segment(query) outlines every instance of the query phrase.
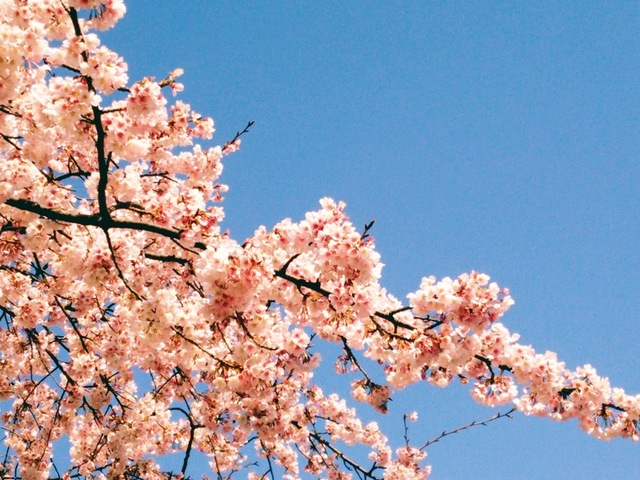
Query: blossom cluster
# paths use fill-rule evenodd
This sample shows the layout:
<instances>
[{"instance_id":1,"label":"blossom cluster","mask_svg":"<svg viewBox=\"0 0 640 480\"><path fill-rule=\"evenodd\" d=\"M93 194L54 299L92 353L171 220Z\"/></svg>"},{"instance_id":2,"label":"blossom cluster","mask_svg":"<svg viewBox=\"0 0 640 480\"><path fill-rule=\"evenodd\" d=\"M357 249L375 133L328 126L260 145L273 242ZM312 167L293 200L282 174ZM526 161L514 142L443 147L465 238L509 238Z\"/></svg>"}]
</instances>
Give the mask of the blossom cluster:
<instances>
[{"instance_id":1,"label":"blossom cluster","mask_svg":"<svg viewBox=\"0 0 640 480\"><path fill-rule=\"evenodd\" d=\"M470 384L471 397L485 405L515 404L520 412L561 420L576 418L585 431L600 438L639 438L640 398L613 387L589 365L571 371L552 353L537 353L498 322L514 301L486 275L474 272L451 279L426 278L404 305L379 284L382 266L372 239L349 222L343 203L325 198L298 223L288 218L270 229L261 226L242 245L219 228L225 214L220 205L227 187L219 182L224 157L240 148L240 134L222 145L207 148L195 142L212 139L215 124L178 99L171 104L164 92L180 93L179 68L160 80L149 77L131 81L125 61L101 42L96 31L111 28L126 13L122 0L0 0L0 397L6 454L0 462L0 476L47 479L55 468L63 478L185 478L191 475L189 460L196 450L209 457L212 475L225 475L243 469L251 479L278 474L290 480L305 475L330 478L426 479L430 473L425 450L408 444L395 450L376 422L364 423L346 398L322 390L313 377L322 360L315 350L313 340L337 343L343 352L336 362L338 372L354 375L352 397L385 413L393 392L424 381L442 387L456 380ZM179 453L183 459L173 471L160 466L161 456ZM68 466L62 468L54 455L68 441ZM364 459L349 449L357 444L369 450Z\"/></svg>"}]
</instances>

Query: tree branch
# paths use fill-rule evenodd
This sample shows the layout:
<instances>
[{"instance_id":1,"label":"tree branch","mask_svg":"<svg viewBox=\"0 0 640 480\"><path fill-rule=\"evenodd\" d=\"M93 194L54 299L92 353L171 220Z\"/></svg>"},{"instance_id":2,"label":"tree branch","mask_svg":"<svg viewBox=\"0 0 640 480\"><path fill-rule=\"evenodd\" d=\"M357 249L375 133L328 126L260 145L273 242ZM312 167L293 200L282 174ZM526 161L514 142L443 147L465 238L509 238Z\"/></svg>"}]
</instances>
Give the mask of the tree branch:
<instances>
[{"instance_id":1,"label":"tree branch","mask_svg":"<svg viewBox=\"0 0 640 480\"><path fill-rule=\"evenodd\" d=\"M516 407L512 407L508 412L504 413L499 412L495 415L485 420L479 421L474 421L468 424L449 431L444 431L439 435L433 439L426 442L419 450L423 451L424 450L431 445L438 442L443 438L477 426L486 426L490 423L501 418L512 418L512 414L516 411Z\"/></svg>"},{"instance_id":2,"label":"tree branch","mask_svg":"<svg viewBox=\"0 0 640 480\"><path fill-rule=\"evenodd\" d=\"M296 286L301 293L303 287L320 294L325 297L329 297L332 293L322 288L322 287L318 280L313 282L300 278L293 277L287 273L287 270L290 265L300 254L296 254L289 259L280 269L274 272L275 276L279 277L292 283Z\"/></svg>"},{"instance_id":3,"label":"tree branch","mask_svg":"<svg viewBox=\"0 0 640 480\"><path fill-rule=\"evenodd\" d=\"M146 231L160 235L175 240L181 239L182 232L161 227L156 225L132 221L122 221L110 219L105 222L101 215L97 214L88 215L82 214L76 214L61 212L44 207L32 201L24 199L16 199L10 198L5 201L6 204L24 211L28 211L34 213L51 220L88 226L93 226L104 229L112 229L116 228ZM200 250L206 249L206 245L201 242L197 242L193 245Z\"/></svg>"},{"instance_id":4,"label":"tree branch","mask_svg":"<svg viewBox=\"0 0 640 480\"><path fill-rule=\"evenodd\" d=\"M255 121L251 120L247 124L243 130L237 132L232 140L225 142L225 144L223 147L223 151L236 142L243 134L248 133L250 128L254 125Z\"/></svg>"}]
</instances>

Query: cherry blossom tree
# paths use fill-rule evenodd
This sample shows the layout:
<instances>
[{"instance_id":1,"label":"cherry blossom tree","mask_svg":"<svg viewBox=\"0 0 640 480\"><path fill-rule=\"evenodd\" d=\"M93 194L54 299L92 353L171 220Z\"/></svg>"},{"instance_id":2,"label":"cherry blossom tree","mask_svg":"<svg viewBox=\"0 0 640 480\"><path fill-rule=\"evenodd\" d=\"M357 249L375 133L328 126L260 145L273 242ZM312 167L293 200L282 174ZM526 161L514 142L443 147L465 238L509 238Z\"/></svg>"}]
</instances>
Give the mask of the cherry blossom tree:
<instances>
[{"instance_id":1,"label":"cherry blossom tree","mask_svg":"<svg viewBox=\"0 0 640 480\"><path fill-rule=\"evenodd\" d=\"M185 478L202 473L189 470L196 451L209 457L212 478L231 478L235 472L248 478L426 479L431 469L425 462L427 446L407 443L395 450L375 422L365 424L343 397L323 392L313 378L321 359L314 346L325 341L338 345L342 353L335 361L336 374L352 374L351 396L384 414L393 392L424 382L443 387L453 382L468 383L472 397L485 406L508 405L515 411L560 420L575 418L584 432L599 438L640 438L640 398L613 387L589 365L571 371L552 352L538 353L497 321L513 303L508 291L476 272L439 280L428 276L405 301L392 297L379 283L382 266L370 235L373 222L359 232L346 216L343 204L326 198L300 222L285 219L270 230L261 226L242 244L220 228L224 215L220 203L227 188L220 180L223 157L235 151L252 123L223 145L206 149L196 142L212 139L215 124L178 99L171 104L164 94L181 92L179 68L160 81L150 78L129 80L125 60L102 44L96 32L112 28L126 11L122 0L0 0L0 400L5 447L0 462L0 478ZM172 470L160 459L178 453ZM417 421L416 414L408 412L404 420Z\"/></svg>"}]
</instances>

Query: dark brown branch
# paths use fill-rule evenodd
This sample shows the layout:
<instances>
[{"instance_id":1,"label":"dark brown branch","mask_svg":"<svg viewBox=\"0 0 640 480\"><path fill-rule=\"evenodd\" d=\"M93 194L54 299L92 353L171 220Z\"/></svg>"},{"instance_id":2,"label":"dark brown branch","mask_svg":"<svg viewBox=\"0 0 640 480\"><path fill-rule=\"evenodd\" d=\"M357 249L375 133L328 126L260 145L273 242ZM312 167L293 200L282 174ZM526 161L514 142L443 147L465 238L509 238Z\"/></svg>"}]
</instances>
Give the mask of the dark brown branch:
<instances>
[{"instance_id":1,"label":"dark brown branch","mask_svg":"<svg viewBox=\"0 0 640 480\"><path fill-rule=\"evenodd\" d=\"M78 172L70 172L53 178L53 180L57 182L61 182L69 178L77 177L81 178L85 178L89 176L90 175L86 172L76 171Z\"/></svg>"},{"instance_id":2,"label":"dark brown branch","mask_svg":"<svg viewBox=\"0 0 640 480\"><path fill-rule=\"evenodd\" d=\"M3 105L5 104L0 104L0 113L2 113L18 117L22 117L22 115L12 111L11 106Z\"/></svg>"},{"instance_id":3,"label":"dark brown branch","mask_svg":"<svg viewBox=\"0 0 640 480\"><path fill-rule=\"evenodd\" d=\"M154 260L164 262L173 262L178 263L183 266L190 263L189 260L179 257L172 255L159 255L151 253L145 252L144 254L146 259Z\"/></svg>"},{"instance_id":4,"label":"dark brown branch","mask_svg":"<svg viewBox=\"0 0 640 480\"><path fill-rule=\"evenodd\" d=\"M301 288L306 288L320 294L325 297L329 297L331 293L323 288L318 280L312 282L301 278L295 277L287 273L288 268L294 260L300 256L300 254L295 254L278 270L274 272L274 275L292 283L297 287L299 292L304 295ZM376 311L373 315L389 322L395 327L393 333L387 331L374 321L377 328L387 334L403 340L411 340L397 335L398 328L403 328L410 331L414 331L418 329L413 326L396 319L395 316L399 313L412 310L410 306L405 306L387 313ZM429 327L434 329L439 323Z\"/></svg>"},{"instance_id":5,"label":"dark brown branch","mask_svg":"<svg viewBox=\"0 0 640 480\"><path fill-rule=\"evenodd\" d=\"M6 199L5 203L18 209L35 213L51 220L88 226L93 226L104 229L111 229L116 228L146 231L160 235L175 240L181 239L182 232L161 227L156 225L132 221L122 221L110 219L105 220L98 214L89 215L83 214L76 214L61 212L44 207L32 201L24 199L12 199ZM200 250L206 249L206 245L200 242L197 242L193 245Z\"/></svg>"},{"instance_id":6,"label":"dark brown branch","mask_svg":"<svg viewBox=\"0 0 640 480\"><path fill-rule=\"evenodd\" d=\"M258 347L266 350L273 351L277 351L278 349L274 347L270 347L262 344L257 341L248 329L246 325L245 320L241 312L236 312L234 318L243 331L252 342Z\"/></svg>"},{"instance_id":7,"label":"dark brown branch","mask_svg":"<svg viewBox=\"0 0 640 480\"><path fill-rule=\"evenodd\" d=\"M23 137L15 136L11 136L1 133L0 132L0 137L15 148L16 150L20 151L21 149L19 145L14 142L14 140L19 140Z\"/></svg>"},{"instance_id":8,"label":"dark brown branch","mask_svg":"<svg viewBox=\"0 0 640 480\"><path fill-rule=\"evenodd\" d=\"M109 164L111 160L111 154L106 154L104 145L105 133L101 119L101 111L97 106L92 107L94 116L93 123L96 129L97 136L95 142L98 157L99 179L97 189L98 202L101 219L106 228L108 228L111 218L107 203L106 191L107 187L109 172Z\"/></svg>"},{"instance_id":9,"label":"dark brown branch","mask_svg":"<svg viewBox=\"0 0 640 480\"><path fill-rule=\"evenodd\" d=\"M227 368L234 369L239 369L240 367L236 365L231 364L220 359L205 349L197 342L184 335L180 330L180 328L175 326L171 328L178 336L194 346L211 358L220 364Z\"/></svg>"},{"instance_id":10,"label":"dark brown branch","mask_svg":"<svg viewBox=\"0 0 640 480\"><path fill-rule=\"evenodd\" d=\"M402 341L410 342L414 340L412 338L408 338L393 332L391 332L382 327L375 319L375 315L372 315L370 318L372 322L375 326L377 331L392 338Z\"/></svg>"},{"instance_id":11,"label":"dark brown branch","mask_svg":"<svg viewBox=\"0 0 640 480\"><path fill-rule=\"evenodd\" d=\"M77 385L76 381L70 376L62 366L60 362L56 356L51 352L48 349L44 351L47 353L48 357L49 356L56 366L67 380L69 384L73 386Z\"/></svg>"},{"instance_id":12,"label":"dark brown branch","mask_svg":"<svg viewBox=\"0 0 640 480\"><path fill-rule=\"evenodd\" d=\"M474 355L474 357L482 363L486 365L490 373L490 383L494 385L495 379L495 374L493 370L491 361L487 358L480 355Z\"/></svg>"},{"instance_id":13,"label":"dark brown branch","mask_svg":"<svg viewBox=\"0 0 640 480\"><path fill-rule=\"evenodd\" d=\"M602 404L602 411L601 416L606 416L606 408L610 408L616 410L620 412L625 412L627 411L623 408L611 403L606 403L608 404Z\"/></svg>"},{"instance_id":14,"label":"dark brown branch","mask_svg":"<svg viewBox=\"0 0 640 480\"><path fill-rule=\"evenodd\" d=\"M508 412L504 413L499 412L495 415L485 420L481 421L474 421L468 424L449 431L444 431L439 435L433 439L426 442L419 450L423 451L424 450L431 445L439 441L443 438L450 435L478 426L487 426L487 424L492 422L501 418L513 418L512 415L516 410L516 407L512 407Z\"/></svg>"},{"instance_id":15,"label":"dark brown branch","mask_svg":"<svg viewBox=\"0 0 640 480\"><path fill-rule=\"evenodd\" d=\"M61 212L46 208L32 201L24 199L16 199L10 198L5 201L6 204L22 210L38 214L48 219L70 223L101 227L99 215L72 214Z\"/></svg>"},{"instance_id":16,"label":"dark brown branch","mask_svg":"<svg viewBox=\"0 0 640 480\"><path fill-rule=\"evenodd\" d=\"M184 414L189 422L190 427L190 431L189 438L182 466L181 471L183 478L186 478L186 472L194 441L195 437L195 430L199 428L203 428L203 426L195 423L190 413L182 408L180 407L170 407L169 410L172 411L178 411Z\"/></svg>"},{"instance_id":17,"label":"dark brown branch","mask_svg":"<svg viewBox=\"0 0 640 480\"><path fill-rule=\"evenodd\" d=\"M25 234L26 232L26 228L24 227L17 227L10 221L8 221L8 222L1 226L0 229L0 234L7 231L13 231L17 232L21 234Z\"/></svg>"},{"instance_id":18,"label":"dark brown branch","mask_svg":"<svg viewBox=\"0 0 640 480\"><path fill-rule=\"evenodd\" d=\"M343 348L346 356L346 360L352 363L361 372L365 379L367 385L372 384L376 384L370 378L366 372L359 363L352 350L348 343L346 338L342 336L338 337L340 338L343 344Z\"/></svg>"},{"instance_id":19,"label":"dark brown branch","mask_svg":"<svg viewBox=\"0 0 640 480\"><path fill-rule=\"evenodd\" d=\"M409 416L408 414L404 414L403 417L403 424L404 430L403 437L405 442L405 446L408 447L410 446L409 436L408 432L408 428L407 419Z\"/></svg>"},{"instance_id":20,"label":"dark brown branch","mask_svg":"<svg viewBox=\"0 0 640 480\"><path fill-rule=\"evenodd\" d=\"M482 363L486 365L490 373L490 383L493 384L495 383L495 374L493 369L491 360L483 356L477 354L473 356ZM499 365L498 367L502 374L505 370L511 372L512 368L506 365Z\"/></svg>"},{"instance_id":21,"label":"dark brown branch","mask_svg":"<svg viewBox=\"0 0 640 480\"><path fill-rule=\"evenodd\" d=\"M181 231L170 230L166 228L140 222L111 220L111 228L117 228L137 230L142 230L157 234L175 240L180 240L182 233ZM201 250L206 250L206 245L201 242L196 242L193 246Z\"/></svg>"},{"instance_id":22,"label":"dark brown branch","mask_svg":"<svg viewBox=\"0 0 640 480\"><path fill-rule=\"evenodd\" d=\"M124 273L120 267L116 256L115 247L114 247L107 229L105 229L104 232L111 255L113 263L116 269L118 276L125 286L134 297L139 301L146 300L143 296L139 295L129 284L124 274Z\"/></svg>"},{"instance_id":23,"label":"dark brown branch","mask_svg":"<svg viewBox=\"0 0 640 480\"><path fill-rule=\"evenodd\" d=\"M360 475L364 475L364 478L373 480L377 480L381 477L374 476L373 472L378 469L383 469L374 463L369 471L347 456L340 450L325 439L316 431L315 424L312 424L314 431L309 434L309 438L316 441L325 448L329 450L346 465L356 471ZM314 446L312 441L312 448L318 451L317 447ZM330 466L325 463L328 468Z\"/></svg>"},{"instance_id":24,"label":"dark brown branch","mask_svg":"<svg viewBox=\"0 0 640 480\"><path fill-rule=\"evenodd\" d=\"M369 236L369 232L372 228L375 222L375 220L371 220L371 222L367 224L365 224L365 227L363 232L360 238L362 241L366 240Z\"/></svg>"},{"instance_id":25,"label":"dark brown branch","mask_svg":"<svg viewBox=\"0 0 640 480\"><path fill-rule=\"evenodd\" d=\"M85 336L80 333L78 326L77 320L73 317L67 313L67 310L62 304L59 297L55 296L54 298L56 303L71 325L73 329L77 335L80 341L82 347L85 352L89 353L89 350L85 342Z\"/></svg>"},{"instance_id":26,"label":"dark brown branch","mask_svg":"<svg viewBox=\"0 0 640 480\"><path fill-rule=\"evenodd\" d=\"M124 202L116 201L115 205L111 207L110 212L118 210L126 210L134 212L141 215L146 215L151 216L150 212L145 211L141 205L136 204L132 202Z\"/></svg>"},{"instance_id":27,"label":"dark brown branch","mask_svg":"<svg viewBox=\"0 0 640 480\"><path fill-rule=\"evenodd\" d=\"M251 120L247 124L243 130L237 132L232 140L225 142L225 144L223 147L223 151L238 140L243 134L248 133L250 128L254 125L255 121Z\"/></svg>"},{"instance_id":28,"label":"dark brown branch","mask_svg":"<svg viewBox=\"0 0 640 480\"><path fill-rule=\"evenodd\" d=\"M399 313L406 311L411 310L411 307L403 307L388 313L384 313L377 311L374 314L374 315L387 321L394 325L394 330L398 331L397 330L398 326L399 327L412 331L417 329L416 328L403 322L396 320L394 316Z\"/></svg>"},{"instance_id":29,"label":"dark brown branch","mask_svg":"<svg viewBox=\"0 0 640 480\"><path fill-rule=\"evenodd\" d=\"M122 410L124 416L125 411L129 408L120 400L121 394L115 390L111 384L110 380L107 376L103 374L99 374L99 377L103 385L106 389L113 397Z\"/></svg>"},{"instance_id":30,"label":"dark brown branch","mask_svg":"<svg viewBox=\"0 0 640 480\"><path fill-rule=\"evenodd\" d=\"M322 288L322 287L318 280L313 282L300 278L293 277L287 273L287 270L290 265L300 254L296 254L289 259L280 269L274 272L275 275L294 284L302 294L302 288L306 288L320 294L325 297L329 297L332 293Z\"/></svg>"},{"instance_id":31,"label":"dark brown branch","mask_svg":"<svg viewBox=\"0 0 640 480\"><path fill-rule=\"evenodd\" d=\"M67 12L71 18L74 29L74 34L78 37L83 37L83 36L79 21L77 11L73 6L68 8L64 7ZM82 55L84 61L88 61L88 57L86 51L83 51L81 55Z\"/></svg>"}]
</instances>

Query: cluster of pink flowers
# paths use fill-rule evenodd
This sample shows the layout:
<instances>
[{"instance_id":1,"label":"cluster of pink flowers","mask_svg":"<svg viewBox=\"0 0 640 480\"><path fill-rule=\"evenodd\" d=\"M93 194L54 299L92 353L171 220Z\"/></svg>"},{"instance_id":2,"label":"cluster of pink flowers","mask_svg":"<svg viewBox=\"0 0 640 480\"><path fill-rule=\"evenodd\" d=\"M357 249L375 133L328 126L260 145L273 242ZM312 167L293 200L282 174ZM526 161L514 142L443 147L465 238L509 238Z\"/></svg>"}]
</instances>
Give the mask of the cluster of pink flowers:
<instances>
[{"instance_id":1,"label":"cluster of pink flowers","mask_svg":"<svg viewBox=\"0 0 640 480\"><path fill-rule=\"evenodd\" d=\"M180 93L179 68L162 80L144 78L130 83L124 59L104 46L93 31L111 28L126 12L122 0L0 0L0 397L6 454L0 461L0 476L16 471L22 478L47 479L56 463L54 446L68 439L70 464L63 478L187 478L192 450L209 455L212 472L224 474L244 468L249 478L264 478L264 471L292 480L306 474L334 478L426 479L425 450L406 445L394 451L376 423L363 424L354 408L335 393L325 394L312 380L322 358L313 351L313 338L336 343L343 349L337 371L357 376L352 383L352 397L384 413L394 391L424 381L443 387L455 379L469 383L472 397L486 406L514 403L521 412L562 420L575 417L585 431L600 438L639 438L640 398L613 387L589 365L571 371L551 353L538 354L497 321L513 303L507 291L475 271L452 279L425 278L406 306L379 286L382 265L371 238L353 226L344 212L345 205L326 198L299 223L286 219L270 230L262 226L241 245L219 228L225 214L219 204L227 187L219 182L223 157L240 148L240 134L221 146L205 149L194 141L213 137L214 124L179 100L170 105L163 90ZM171 472L162 470L157 459L170 453L181 453L183 461ZM354 445L366 446L371 453L363 460L348 450ZM381 365L374 376L366 370Z\"/></svg>"}]
</instances>

